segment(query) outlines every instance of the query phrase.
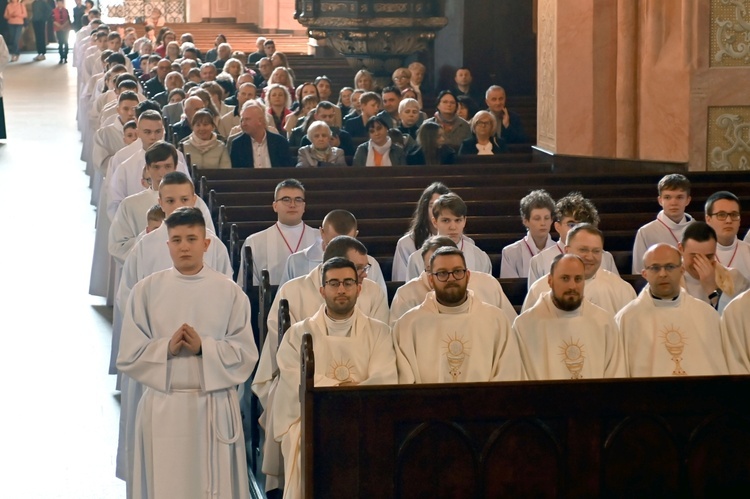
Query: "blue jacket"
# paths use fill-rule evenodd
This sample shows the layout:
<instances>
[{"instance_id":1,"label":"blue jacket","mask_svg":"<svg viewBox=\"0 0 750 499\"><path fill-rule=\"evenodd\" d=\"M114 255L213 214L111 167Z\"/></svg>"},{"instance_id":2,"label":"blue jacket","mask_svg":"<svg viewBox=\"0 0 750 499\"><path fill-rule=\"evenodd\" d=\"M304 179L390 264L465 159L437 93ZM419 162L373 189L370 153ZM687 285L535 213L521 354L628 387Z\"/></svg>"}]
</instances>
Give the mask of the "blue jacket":
<instances>
[{"instance_id":1,"label":"blue jacket","mask_svg":"<svg viewBox=\"0 0 750 499\"><path fill-rule=\"evenodd\" d=\"M285 138L278 134L267 132L266 137L269 155L272 167L294 167L296 163L290 154L289 143ZM244 133L235 137L231 145L231 151L230 156L233 168L253 168L253 154L251 137Z\"/></svg>"}]
</instances>

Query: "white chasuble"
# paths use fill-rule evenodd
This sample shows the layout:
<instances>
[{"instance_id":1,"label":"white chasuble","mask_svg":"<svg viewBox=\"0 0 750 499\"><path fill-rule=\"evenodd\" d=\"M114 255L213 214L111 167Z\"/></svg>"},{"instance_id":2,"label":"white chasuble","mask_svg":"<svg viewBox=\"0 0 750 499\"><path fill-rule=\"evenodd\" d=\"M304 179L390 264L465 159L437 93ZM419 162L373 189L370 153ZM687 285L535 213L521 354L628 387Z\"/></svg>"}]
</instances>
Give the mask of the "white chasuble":
<instances>
[{"instance_id":1,"label":"white chasuble","mask_svg":"<svg viewBox=\"0 0 750 499\"><path fill-rule=\"evenodd\" d=\"M647 285L635 300L618 313L615 318L623 339L624 351L629 377L691 376L728 374L721 339L719 314L709 305L691 296L684 289L675 300L660 300L653 297Z\"/></svg>"},{"instance_id":2,"label":"white chasuble","mask_svg":"<svg viewBox=\"0 0 750 499\"><path fill-rule=\"evenodd\" d=\"M482 272L472 271L469 277L468 289L474 292L474 298L501 309L511 324L517 316L515 309L509 301L497 279L490 275ZM394 323L409 310L421 304L432 289L430 285L428 275L423 271L420 276L409 281L400 287L393 298L390 309L390 324L392 328Z\"/></svg>"},{"instance_id":3,"label":"white chasuble","mask_svg":"<svg viewBox=\"0 0 750 499\"><path fill-rule=\"evenodd\" d=\"M278 386L274 397L270 433L277 442L281 442L284 455L285 497L299 497L301 480L300 457L300 356L302 336L307 331L313 336L313 345L315 356L315 369L314 382L316 386L337 386L348 381L363 385L395 384L398 380L396 368L396 357L389 327L383 323L367 317L355 306L353 316L344 322L351 327L347 336L336 336L329 330L324 304L319 309L313 316L295 324L287 331L277 354L277 359L280 373Z\"/></svg>"},{"instance_id":4,"label":"white chasuble","mask_svg":"<svg viewBox=\"0 0 750 499\"><path fill-rule=\"evenodd\" d=\"M458 244L458 248L463 252L467 269L474 271L480 271L488 274L492 274L492 265L489 256L482 250L473 244L469 238L462 236L462 240ZM411 253L408 262L406 280L410 280L420 275L424 270L424 260L421 254L421 249Z\"/></svg>"},{"instance_id":5,"label":"white chasuble","mask_svg":"<svg viewBox=\"0 0 750 499\"><path fill-rule=\"evenodd\" d=\"M435 292L431 291L426 297L423 303L405 313L395 324L393 332L396 349L399 383L433 383L511 381L523 379L523 371L518 352L518 347L507 318L500 309L482 302L475 298L472 291L468 291L468 300L458 307L443 307L436 301Z\"/></svg>"},{"instance_id":6,"label":"white chasuble","mask_svg":"<svg viewBox=\"0 0 750 499\"><path fill-rule=\"evenodd\" d=\"M526 373L530 380L612 378L627 376L623 355L621 338L612 314L585 300L577 310L569 312L561 311L552 302L550 291L541 296L534 306L519 316L513 326L518 342Z\"/></svg>"},{"instance_id":7,"label":"white chasuble","mask_svg":"<svg viewBox=\"0 0 750 499\"><path fill-rule=\"evenodd\" d=\"M244 441L236 387L244 383L251 374L258 357L250 323L250 304L241 289L224 275L205 265L197 275L185 276L173 268L148 276L136 285L125 311L120 352L117 363L118 369L146 387L139 402L135 428L135 453L130 486L134 499L169 497L182 498L228 497L249 498L249 493ZM169 339L186 322L201 335L202 351L200 356L194 355L184 349L174 358L168 352Z\"/></svg>"},{"instance_id":8,"label":"white chasuble","mask_svg":"<svg viewBox=\"0 0 750 499\"><path fill-rule=\"evenodd\" d=\"M750 291L746 291L735 298L725 308L721 317L721 328L723 347L730 374L750 374Z\"/></svg>"}]
</instances>

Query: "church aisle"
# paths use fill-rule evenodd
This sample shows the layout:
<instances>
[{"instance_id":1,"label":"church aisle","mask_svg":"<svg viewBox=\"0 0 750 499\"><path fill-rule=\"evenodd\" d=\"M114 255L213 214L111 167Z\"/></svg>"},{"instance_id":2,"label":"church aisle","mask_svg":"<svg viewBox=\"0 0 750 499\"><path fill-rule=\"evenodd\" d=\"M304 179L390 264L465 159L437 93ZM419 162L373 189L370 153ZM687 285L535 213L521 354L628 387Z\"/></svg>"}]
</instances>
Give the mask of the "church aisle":
<instances>
[{"instance_id":1,"label":"church aisle","mask_svg":"<svg viewBox=\"0 0 750 499\"><path fill-rule=\"evenodd\" d=\"M3 359L0 363L0 386L4 404L0 433L3 450L2 496L12 498L117 499L126 497L124 483L114 477L119 405L114 396L115 378L107 374L111 336L110 309L104 306L104 299L88 296L89 273L94 239L94 209L89 203L90 193L83 163L79 159L81 146L75 120L76 104L76 73L70 64L59 66L56 50L49 46L47 61L32 62L33 54L26 54L6 68L4 98L9 139L0 142L0 183L4 188L0 206L7 221L0 257L5 266L0 287L3 299L0 328L3 332Z\"/></svg>"}]
</instances>

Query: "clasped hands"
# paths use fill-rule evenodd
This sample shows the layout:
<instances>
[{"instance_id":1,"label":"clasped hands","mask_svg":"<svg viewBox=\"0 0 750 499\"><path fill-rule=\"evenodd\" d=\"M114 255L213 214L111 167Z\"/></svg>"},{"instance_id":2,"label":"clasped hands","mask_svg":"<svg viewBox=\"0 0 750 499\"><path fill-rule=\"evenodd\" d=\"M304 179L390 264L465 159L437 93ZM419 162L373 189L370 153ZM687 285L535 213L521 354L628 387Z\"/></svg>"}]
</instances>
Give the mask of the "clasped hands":
<instances>
[{"instance_id":1,"label":"clasped hands","mask_svg":"<svg viewBox=\"0 0 750 499\"><path fill-rule=\"evenodd\" d=\"M201 349L202 343L199 335L194 328L187 324L183 324L172 336L169 342L168 348L169 352L172 356L176 356L179 354L183 347L191 353L195 355L201 353Z\"/></svg>"}]
</instances>

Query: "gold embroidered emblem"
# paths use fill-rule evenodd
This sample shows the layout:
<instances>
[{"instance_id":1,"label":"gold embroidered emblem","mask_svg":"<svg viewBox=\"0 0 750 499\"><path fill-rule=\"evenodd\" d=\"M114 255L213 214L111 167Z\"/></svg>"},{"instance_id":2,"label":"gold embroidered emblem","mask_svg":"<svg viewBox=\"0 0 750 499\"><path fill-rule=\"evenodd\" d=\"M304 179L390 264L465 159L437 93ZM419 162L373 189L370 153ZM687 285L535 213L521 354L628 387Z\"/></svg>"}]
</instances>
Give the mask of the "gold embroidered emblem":
<instances>
[{"instance_id":1,"label":"gold embroidered emblem","mask_svg":"<svg viewBox=\"0 0 750 499\"><path fill-rule=\"evenodd\" d=\"M334 379L342 383L347 382L355 381L356 373L355 367L350 360L339 360L333 359L329 365L326 374L327 377Z\"/></svg>"},{"instance_id":2,"label":"gold embroidered emblem","mask_svg":"<svg viewBox=\"0 0 750 499\"><path fill-rule=\"evenodd\" d=\"M447 339L444 340L445 346L445 353L449 367L449 372L453 379L453 382L456 382L461 373L461 368L465 360L469 355L470 350L469 345L469 341L459 338L458 334L454 332L453 336L448 335Z\"/></svg>"},{"instance_id":3,"label":"gold embroidered emblem","mask_svg":"<svg viewBox=\"0 0 750 499\"><path fill-rule=\"evenodd\" d=\"M664 341L665 348L671 356L672 361L676 364L672 374L676 376L682 376L687 375L686 371L682 368L680 363L685 346L685 335L676 327L671 325L661 330L661 336Z\"/></svg>"},{"instance_id":4,"label":"gold embroidered emblem","mask_svg":"<svg viewBox=\"0 0 750 499\"><path fill-rule=\"evenodd\" d=\"M580 340L573 341L571 337L570 342L563 341L563 345L559 346L564 364L571 374L571 379L582 379L581 372L583 368L585 360L585 354L584 345L580 343Z\"/></svg>"}]
</instances>

